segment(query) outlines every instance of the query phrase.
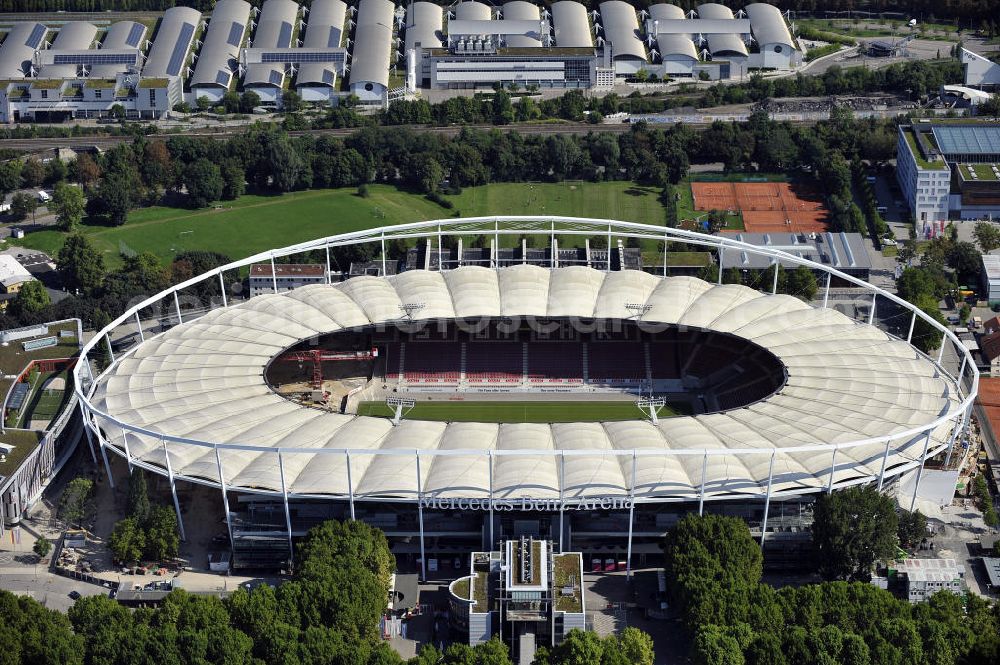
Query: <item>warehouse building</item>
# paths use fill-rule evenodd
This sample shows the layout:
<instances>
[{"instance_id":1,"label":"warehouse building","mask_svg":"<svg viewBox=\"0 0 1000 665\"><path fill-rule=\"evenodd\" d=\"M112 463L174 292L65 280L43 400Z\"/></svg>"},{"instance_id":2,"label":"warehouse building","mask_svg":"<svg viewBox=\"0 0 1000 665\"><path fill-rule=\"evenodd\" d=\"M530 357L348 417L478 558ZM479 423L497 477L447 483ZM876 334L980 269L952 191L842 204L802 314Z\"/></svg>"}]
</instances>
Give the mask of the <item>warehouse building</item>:
<instances>
[{"instance_id":1,"label":"warehouse building","mask_svg":"<svg viewBox=\"0 0 1000 665\"><path fill-rule=\"evenodd\" d=\"M266 0L262 7L259 21L253 37L252 45L254 49L291 49L299 10L299 5L291 0ZM246 64L243 83L244 89L253 91L260 96L262 102L266 103L277 104L281 98L286 77L293 72L292 65L276 59L263 57L261 62Z\"/></svg>"},{"instance_id":2,"label":"warehouse building","mask_svg":"<svg viewBox=\"0 0 1000 665\"><path fill-rule=\"evenodd\" d=\"M395 5L389 0L361 0L358 8L353 49L350 67L350 92L366 103L387 103L389 91L389 70L395 60L393 44L395 19Z\"/></svg>"},{"instance_id":3,"label":"warehouse building","mask_svg":"<svg viewBox=\"0 0 1000 665\"><path fill-rule=\"evenodd\" d=\"M736 13L719 4L702 4L688 16L677 6L660 3L640 12L624 0L607 0L591 11L575 0L560 0L547 8L527 0L511 0L500 5L463 0L447 8L422 0L397 7L391 0L363 0L351 7L342 0L317 0L308 8L292 0L267 0L259 11L244 0L219 0L207 21L193 8L175 7L165 11L150 44L147 26L133 21L114 22L101 40L98 25L77 20L53 27L31 22L15 23L0 48L0 121L103 117L120 104L129 118L161 118L182 101L194 105L201 97L218 104L227 92L255 91L264 106L281 107L285 90L294 89L307 102L333 103L351 93L365 104L382 105L420 89L489 90L499 84L519 87L605 89L624 79L705 77L716 80L745 75L751 69L793 69L802 60L781 13L771 5L755 3ZM53 44L46 48L49 31Z\"/></svg>"},{"instance_id":4,"label":"warehouse building","mask_svg":"<svg viewBox=\"0 0 1000 665\"><path fill-rule=\"evenodd\" d=\"M251 12L251 6L243 0L219 0L212 13L202 47L201 46L190 82L191 93L195 98L204 96L213 101L218 101L232 88L240 51Z\"/></svg>"},{"instance_id":5,"label":"warehouse building","mask_svg":"<svg viewBox=\"0 0 1000 665\"><path fill-rule=\"evenodd\" d=\"M0 76L13 79L19 79L24 78L29 74L37 73L33 65L34 52L40 47L48 30L44 25L34 22L14 23L8 32L0 48Z\"/></svg>"},{"instance_id":6,"label":"warehouse building","mask_svg":"<svg viewBox=\"0 0 1000 665\"><path fill-rule=\"evenodd\" d=\"M307 22L304 26L305 36L296 79L296 90L305 101L328 101L335 95L338 80L343 77L347 60L347 50L344 46L344 29L347 19L347 5L341 0L314 0L307 15Z\"/></svg>"},{"instance_id":7,"label":"warehouse building","mask_svg":"<svg viewBox=\"0 0 1000 665\"><path fill-rule=\"evenodd\" d=\"M196 32L201 24L201 14L196 10L186 7L173 7L164 13L143 69L143 75L151 77L178 77L187 75L189 56Z\"/></svg>"}]
</instances>

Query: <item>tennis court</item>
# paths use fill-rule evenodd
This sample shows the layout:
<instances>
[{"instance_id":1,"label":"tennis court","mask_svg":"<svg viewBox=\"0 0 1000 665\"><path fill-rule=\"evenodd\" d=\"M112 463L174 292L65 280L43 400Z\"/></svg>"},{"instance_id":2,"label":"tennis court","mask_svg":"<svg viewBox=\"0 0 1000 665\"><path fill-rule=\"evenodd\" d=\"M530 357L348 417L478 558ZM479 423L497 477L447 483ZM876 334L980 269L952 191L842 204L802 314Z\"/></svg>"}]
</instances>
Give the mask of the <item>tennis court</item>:
<instances>
[{"instance_id":1,"label":"tennis court","mask_svg":"<svg viewBox=\"0 0 1000 665\"><path fill-rule=\"evenodd\" d=\"M716 210L737 211L741 213L746 231L753 233L791 232L796 233L822 232L827 230L827 214L821 197L818 192L809 188L784 182L692 182L691 187L696 210L703 211Z\"/></svg>"}]
</instances>

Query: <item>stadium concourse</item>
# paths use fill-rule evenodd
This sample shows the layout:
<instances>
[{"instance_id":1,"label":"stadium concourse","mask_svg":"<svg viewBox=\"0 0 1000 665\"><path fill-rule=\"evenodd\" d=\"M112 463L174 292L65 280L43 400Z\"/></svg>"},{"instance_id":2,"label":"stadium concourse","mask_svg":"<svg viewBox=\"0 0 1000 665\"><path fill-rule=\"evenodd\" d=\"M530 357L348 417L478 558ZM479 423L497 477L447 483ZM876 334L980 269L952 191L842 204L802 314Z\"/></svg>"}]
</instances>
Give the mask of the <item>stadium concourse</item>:
<instances>
[{"instance_id":1,"label":"stadium concourse","mask_svg":"<svg viewBox=\"0 0 1000 665\"><path fill-rule=\"evenodd\" d=\"M960 383L975 368L962 363L959 380L906 342L830 308L741 286L713 284L692 277L662 277L631 270L599 271L584 266L550 268L528 264L494 269L473 265L440 272L414 270L387 277L361 276L340 283L315 284L218 308L147 339L118 356L110 368L87 385L88 432L107 451L167 477L220 488L237 564L260 565L268 551L287 557L292 538L324 515L369 519L388 532L398 555L420 553L425 562L426 538L437 551L465 551L525 532L557 540L578 550L610 546L626 555L655 554L657 538L685 510L703 510L706 502L745 516L766 532L769 502L866 482L879 483L922 465L925 459L950 447L969 405ZM325 344L339 335L373 334L399 347L417 322L443 322L450 354L418 362L422 374L443 375L459 390L469 377L496 390L521 390L525 400L551 377L580 390L642 390L642 378L673 382L675 391L699 392L706 379L723 369L728 400L703 402L694 415L633 421L542 423L435 422L389 419L308 407L277 394L265 380L272 359L311 339ZM616 321L624 325L624 339L607 343L628 346L631 339L640 385L595 384L578 361L585 352L570 347L568 364L550 359L566 353L568 346L594 344L589 332L568 341L547 341L521 327L521 366L517 348L458 331L459 324L486 322L485 330L513 320L532 321L548 331L572 324L591 331L595 322ZM718 244L721 252L742 243L718 237L623 223L620 233L683 233L689 239ZM538 348L551 360L534 366L548 369L525 376L526 359ZM406 384L406 369L388 370L385 377ZM412 228L388 227L375 233L414 233ZM240 516L230 512L230 496L239 497ZM482 361L495 342L494 362ZM765 392L751 388L768 376ZM742 251L778 252L746 245ZM263 503L285 508L261 511Z\"/></svg>"}]
</instances>

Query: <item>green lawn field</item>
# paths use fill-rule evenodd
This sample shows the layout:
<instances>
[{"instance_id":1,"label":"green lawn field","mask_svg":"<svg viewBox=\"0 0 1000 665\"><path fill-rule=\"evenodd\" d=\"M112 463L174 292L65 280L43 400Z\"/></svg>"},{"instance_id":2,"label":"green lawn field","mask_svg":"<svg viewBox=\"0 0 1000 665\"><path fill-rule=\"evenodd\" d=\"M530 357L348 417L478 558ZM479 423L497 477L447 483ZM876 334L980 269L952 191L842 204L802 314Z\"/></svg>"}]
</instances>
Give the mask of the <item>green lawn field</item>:
<instances>
[{"instance_id":1,"label":"green lawn field","mask_svg":"<svg viewBox=\"0 0 1000 665\"><path fill-rule=\"evenodd\" d=\"M151 251L167 263L179 252L190 250L214 250L237 259L272 248L280 247L329 235L373 227L449 217L458 212L463 216L534 214L601 217L663 225L665 217L658 190L629 182L579 183L508 183L469 188L453 198L455 210L447 210L421 196L384 185L372 185L369 198L360 198L353 188L302 191L278 196L249 195L208 209L190 210L157 206L133 211L124 227L85 226L81 228L104 254L110 267L118 266L121 253ZM53 229L28 234L18 245L55 255L66 235Z\"/></svg>"},{"instance_id":2,"label":"green lawn field","mask_svg":"<svg viewBox=\"0 0 1000 665\"><path fill-rule=\"evenodd\" d=\"M538 402L504 401L452 401L448 402L419 402L410 410L404 413L404 419L458 422L550 423L571 422L592 422L643 419L643 413L632 401L542 401ZM382 402L361 402L358 407L358 415L391 417L394 411ZM668 405L660 411L661 419L679 414Z\"/></svg>"}]
</instances>

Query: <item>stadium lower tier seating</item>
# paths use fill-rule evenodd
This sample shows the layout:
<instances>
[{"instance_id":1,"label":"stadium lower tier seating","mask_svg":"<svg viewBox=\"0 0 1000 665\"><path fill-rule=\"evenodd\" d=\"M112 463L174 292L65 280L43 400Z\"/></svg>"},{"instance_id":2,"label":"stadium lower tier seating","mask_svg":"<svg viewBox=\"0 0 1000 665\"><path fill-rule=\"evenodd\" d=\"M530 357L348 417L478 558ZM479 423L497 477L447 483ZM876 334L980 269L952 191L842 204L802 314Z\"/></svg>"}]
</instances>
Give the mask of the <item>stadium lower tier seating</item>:
<instances>
[{"instance_id":1,"label":"stadium lower tier seating","mask_svg":"<svg viewBox=\"0 0 1000 665\"><path fill-rule=\"evenodd\" d=\"M620 384L640 383L647 380L646 361L646 348L644 344L638 344L634 342L609 342L607 343L592 343L587 345L588 379L591 383Z\"/></svg>"},{"instance_id":2,"label":"stadium lower tier seating","mask_svg":"<svg viewBox=\"0 0 1000 665\"><path fill-rule=\"evenodd\" d=\"M524 345L519 342L472 342L466 344L466 380L471 384L495 384L506 385L523 383Z\"/></svg>"},{"instance_id":3,"label":"stadium lower tier seating","mask_svg":"<svg viewBox=\"0 0 1000 665\"><path fill-rule=\"evenodd\" d=\"M530 343L499 341L446 342L428 341L393 342L384 345L385 379L391 383L399 382L414 388L459 386L504 388L589 385L625 387L645 386L650 381L697 378L699 390L715 391L720 409L735 408L765 397L781 384L782 377L769 358L750 347L726 348L720 339L712 340L635 342L615 341L587 342L542 342Z\"/></svg>"},{"instance_id":4,"label":"stadium lower tier seating","mask_svg":"<svg viewBox=\"0 0 1000 665\"><path fill-rule=\"evenodd\" d=\"M565 385L582 384L584 379L582 345L576 342L546 342L530 345L528 349L528 371L527 376L529 384L560 384Z\"/></svg>"}]
</instances>

